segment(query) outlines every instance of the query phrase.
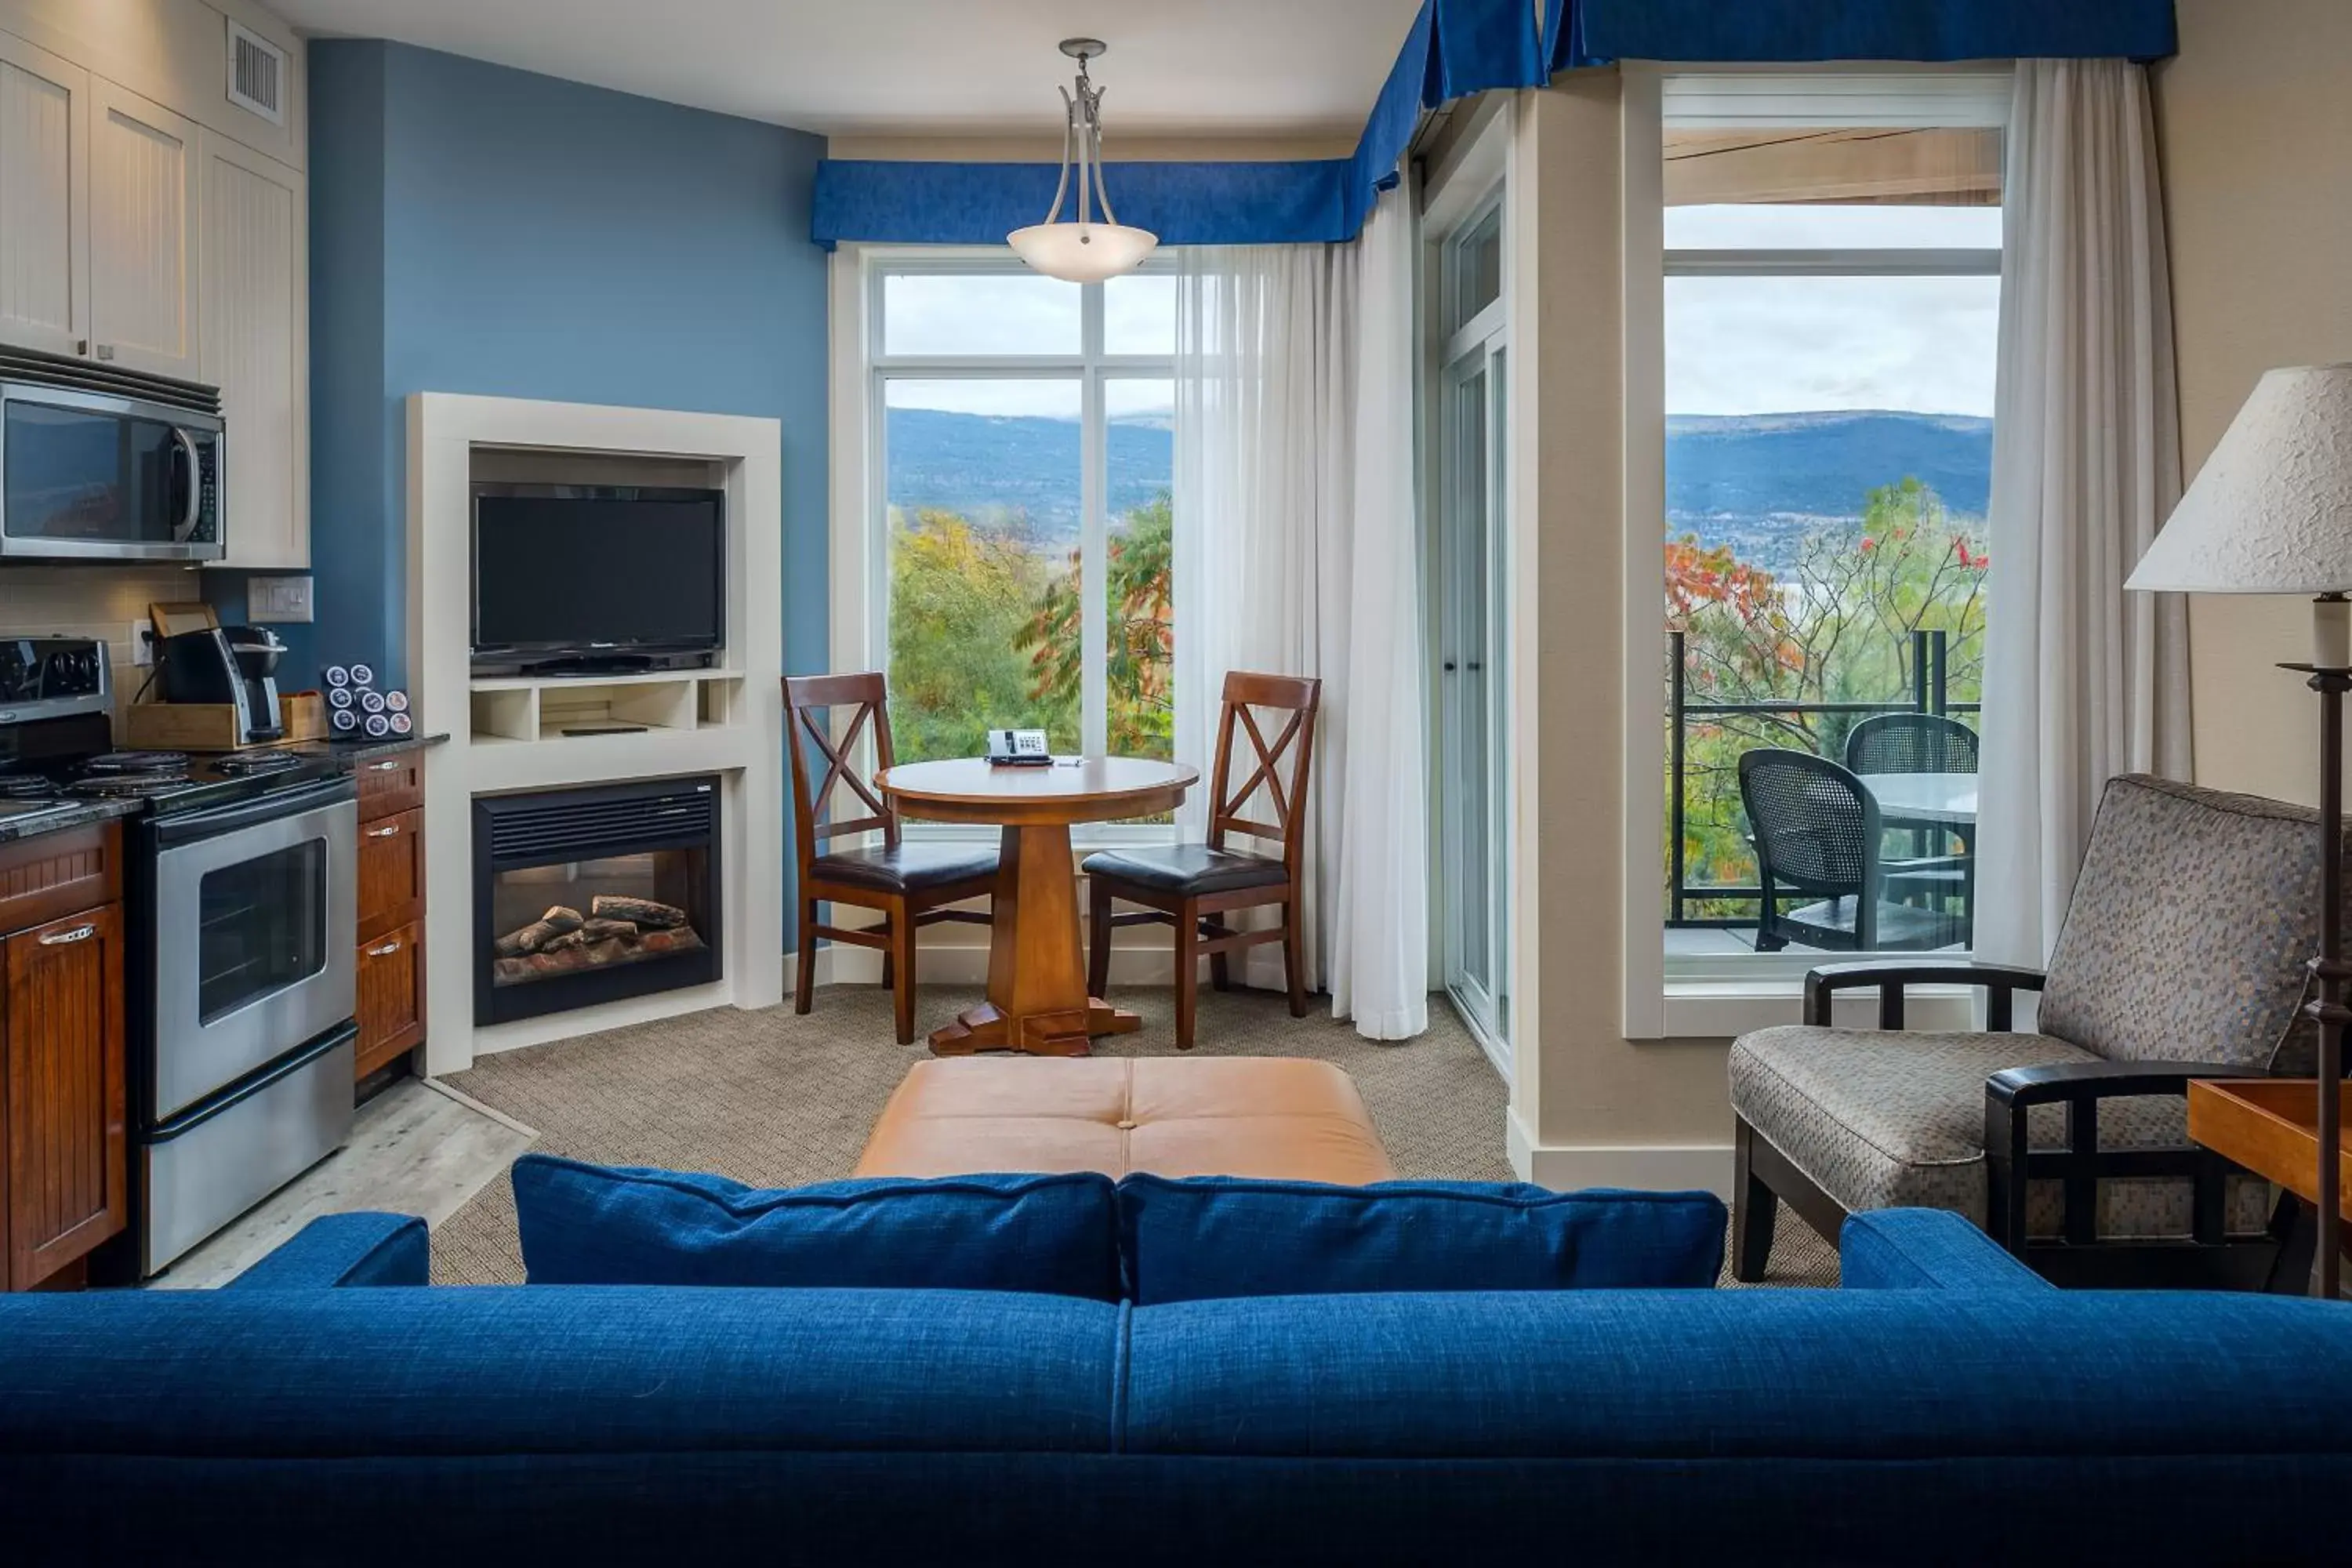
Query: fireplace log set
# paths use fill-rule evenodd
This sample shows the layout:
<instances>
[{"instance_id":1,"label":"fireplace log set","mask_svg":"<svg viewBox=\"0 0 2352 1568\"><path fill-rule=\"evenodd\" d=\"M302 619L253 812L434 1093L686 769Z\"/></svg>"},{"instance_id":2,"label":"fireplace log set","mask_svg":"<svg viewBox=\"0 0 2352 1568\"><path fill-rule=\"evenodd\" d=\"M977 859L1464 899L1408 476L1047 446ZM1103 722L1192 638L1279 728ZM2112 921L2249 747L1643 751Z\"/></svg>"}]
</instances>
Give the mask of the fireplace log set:
<instances>
[{"instance_id":1,"label":"fireplace log set","mask_svg":"<svg viewBox=\"0 0 2352 1568\"><path fill-rule=\"evenodd\" d=\"M699 948L704 944L681 907L643 899L598 894L593 899L587 914L562 904L549 908L538 920L496 939L493 976L497 984L513 984Z\"/></svg>"}]
</instances>

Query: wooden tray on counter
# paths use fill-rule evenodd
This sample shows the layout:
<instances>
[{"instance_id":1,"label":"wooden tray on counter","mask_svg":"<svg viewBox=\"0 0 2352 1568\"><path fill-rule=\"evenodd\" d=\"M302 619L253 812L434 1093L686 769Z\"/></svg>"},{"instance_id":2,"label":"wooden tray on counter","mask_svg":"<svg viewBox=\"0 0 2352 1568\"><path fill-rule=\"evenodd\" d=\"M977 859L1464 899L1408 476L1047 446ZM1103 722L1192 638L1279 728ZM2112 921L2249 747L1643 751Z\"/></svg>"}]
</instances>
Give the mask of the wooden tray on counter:
<instances>
[{"instance_id":1,"label":"wooden tray on counter","mask_svg":"<svg viewBox=\"0 0 2352 1568\"><path fill-rule=\"evenodd\" d=\"M252 749L255 744L237 737L237 708L229 704L146 702L134 702L122 710L124 745L130 749L215 752ZM324 699L319 692L282 693L279 702L282 738L258 744L270 745L324 738L328 731Z\"/></svg>"}]
</instances>

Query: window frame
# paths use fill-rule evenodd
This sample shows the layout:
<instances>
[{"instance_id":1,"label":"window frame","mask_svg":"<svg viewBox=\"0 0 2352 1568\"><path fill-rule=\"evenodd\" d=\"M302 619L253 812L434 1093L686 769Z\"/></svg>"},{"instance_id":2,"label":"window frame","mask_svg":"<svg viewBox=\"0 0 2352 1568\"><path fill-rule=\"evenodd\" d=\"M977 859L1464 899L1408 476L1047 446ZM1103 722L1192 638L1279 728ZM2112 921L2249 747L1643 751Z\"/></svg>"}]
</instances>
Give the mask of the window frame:
<instances>
[{"instance_id":1,"label":"window frame","mask_svg":"<svg viewBox=\"0 0 2352 1568\"><path fill-rule=\"evenodd\" d=\"M1982 64L1898 69L1881 64L1805 71L1628 63L1622 69L1625 433L1625 910L1623 1026L1627 1038L1716 1037L1800 1019L1802 975L1824 961L1819 953L1669 955L1664 951L1665 901L1658 858L1667 826L1661 782L1667 764L1661 681L1668 645L1660 606L1661 520L1665 514L1665 293L1669 278L1912 278L2000 276L2000 248L1871 248L1668 249L1664 241L1664 139L1672 93L1678 125L1748 126L1780 119L1792 124L2006 126L2009 72ZM1927 994L1922 1026L1966 1026L1969 1007L1965 989L1948 988ZM1835 962L1885 955L1839 954Z\"/></svg>"},{"instance_id":2,"label":"window frame","mask_svg":"<svg viewBox=\"0 0 2352 1568\"><path fill-rule=\"evenodd\" d=\"M888 670L890 661L887 390L890 381L1069 381L1080 387L1080 556L1083 573L1105 560L1108 535L1107 384L1112 381L1174 381L1174 344L1167 355L1112 354L1105 351L1106 284L1080 284L1080 336L1077 353L1031 354L889 354L885 304L887 280L894 277L1036 276L1020 258L998 247L866 248L858 258L858 325L865 400L863 566L866 584L863 668ZM1103 755L1108 746L1108 608L1097 583L1087 584L1082 599L1081 752ZM1179 838L1174 824L1098 823L1073 826L1073 841L1091 847L1171 844ZM993 841L997 828L908 821L902 829L909 836L938 840ZM1178 259L1163 249L1127 276L1175 276Z\"/></svg>"}]
</instances>

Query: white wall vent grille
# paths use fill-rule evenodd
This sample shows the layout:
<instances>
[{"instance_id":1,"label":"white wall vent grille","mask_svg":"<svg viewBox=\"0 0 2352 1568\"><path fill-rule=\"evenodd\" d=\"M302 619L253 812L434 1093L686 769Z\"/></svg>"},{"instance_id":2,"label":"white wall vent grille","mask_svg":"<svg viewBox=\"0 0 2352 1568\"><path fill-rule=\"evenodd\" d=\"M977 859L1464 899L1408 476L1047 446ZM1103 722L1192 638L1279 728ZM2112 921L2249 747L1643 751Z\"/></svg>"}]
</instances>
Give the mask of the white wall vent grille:
<instances>
[{"instance_id":1,"label":"white wall vent grille","mask_svg":"<svg viewBox=\"0 0 2352 1568\"><path fill-rule=\"evenodd\" d=\"M232 20L228 22L228 98L230 101L258 115L274 125L284 126L285 50Z\"/></svg>"}]
</instances>

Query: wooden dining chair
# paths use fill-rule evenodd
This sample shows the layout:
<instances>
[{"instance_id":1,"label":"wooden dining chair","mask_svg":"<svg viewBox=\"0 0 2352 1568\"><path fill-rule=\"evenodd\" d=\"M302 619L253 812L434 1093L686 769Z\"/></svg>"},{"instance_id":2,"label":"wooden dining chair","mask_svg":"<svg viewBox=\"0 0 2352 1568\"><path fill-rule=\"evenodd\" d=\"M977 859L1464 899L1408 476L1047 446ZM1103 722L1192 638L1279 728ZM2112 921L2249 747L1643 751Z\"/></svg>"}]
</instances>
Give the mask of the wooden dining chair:
<instances>
[{"instance_id":1,"label":"wooden dining chair","mask_svg":"<svg viewBox=\"0 0 2352 1568\"><path fill-rule=\"evenodd\" d=\"M811 1012L817 939L880 950L883 955L882 983L892 989L898 1043L914 1040L915 934L919 928L943 921L991 924L992 915L946 907L986 895L993 901L999 858L994 844L905 842L898 816L852 765L858 742L870 730L880 770L895 763L883 673L784 678L783 686L793 789L798 890L799 936L794 1008L802 1016ZM828 902L880 910L882 922L867 929L819 924L818 906ZM828 821L829 798L839 784L845 784L867 815ZM879 845L829 852L824 847L832 838L880 830ZM835 708L855 708L837 742L828 722ZM813 791L809 780L811 752L824 760L824 776Z\"/></svg>"},{"instance_id":2,"label":"wooden dining chair","mask_svg":"<svg viewBox=\"0 0 2352 1568\"><path fill-rule=\"evenodd\" d=\"M1234 671L1227 673L1212 774L1208 836L1204 844L1096 853L1081 864L1089 878L1089 993L1107 997L1112 932L1117 928L1144 924L1171 924L1175 931L1174 970L1177 1045L1189 1050L1194 1040L1198 959L1209 957L1215 989L1230 988L1228 955L1253 946L1280 942L1292 1016L1305 1016L1307 1006L1299 895L1304 822L1321 685L1319 679ZM1236 910L1278 905L1281 922L1268 929L1237 930L1218 918ZM1238 789L1230 788L1236 731L1246 737L1256 762ZM1279 858L1226 848L1229 833L1280 845ZM1244 818L1241 809L1262 786L1269 796L1272 822ZM1271 745L1253 710L1287 716ZM1133 913L1114 913L1114 899L1144 907ZM1292 758L1286 784L1283 763L1286 753Z\"/></svg>"}]
</instances>

